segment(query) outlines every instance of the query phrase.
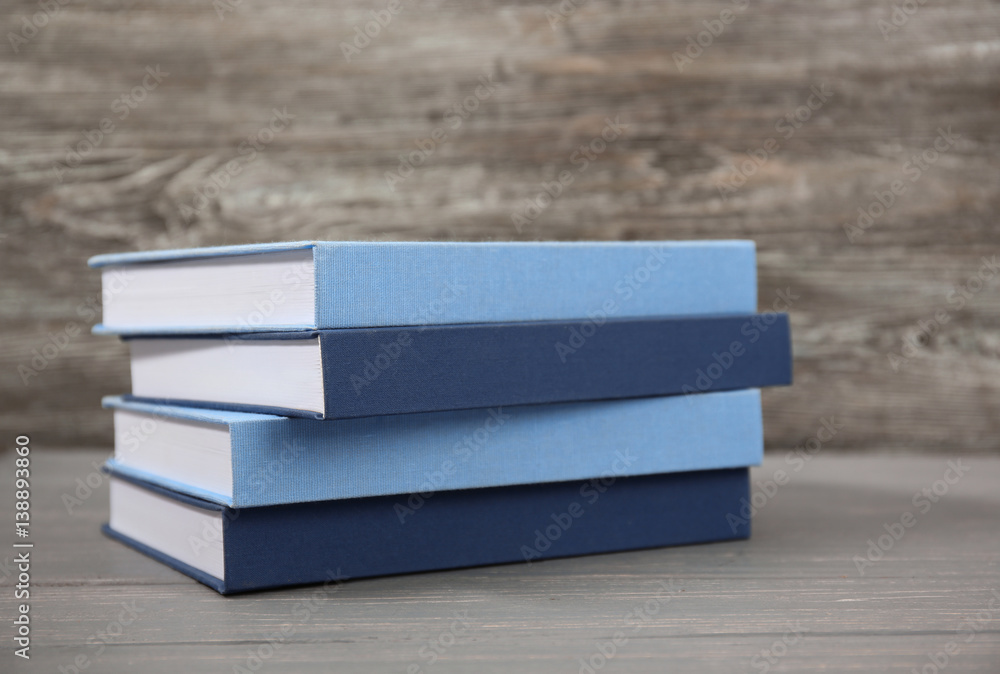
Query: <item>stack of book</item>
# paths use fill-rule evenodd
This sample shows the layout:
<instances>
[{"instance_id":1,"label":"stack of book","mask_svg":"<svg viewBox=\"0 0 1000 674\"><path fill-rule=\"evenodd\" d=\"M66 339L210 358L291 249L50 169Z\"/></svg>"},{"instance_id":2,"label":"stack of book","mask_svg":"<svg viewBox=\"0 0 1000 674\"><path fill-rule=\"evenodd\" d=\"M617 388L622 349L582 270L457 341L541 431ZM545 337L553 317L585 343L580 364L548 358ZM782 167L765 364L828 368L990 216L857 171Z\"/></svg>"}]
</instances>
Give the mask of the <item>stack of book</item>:
<instances>
[{"instance_id":1,"label":"stack of book","mask_svg":"<svg viewBox=\"0 0 1000 674\"><path fill-rule=\"evenodd\" d=\"M748 468L763 459L760 388L791 382L790 335L786 314L757 314L755 250L751 241L712 242L450 243L303 242L105 255L89 260L103 272L104 316L96 332L121 335L131 348L132 394L103 400L114 413L115 450L106 467L110 475L110 517L106 533L223 593L364 577L748 537Z\"/></svg>"}]
</instances>

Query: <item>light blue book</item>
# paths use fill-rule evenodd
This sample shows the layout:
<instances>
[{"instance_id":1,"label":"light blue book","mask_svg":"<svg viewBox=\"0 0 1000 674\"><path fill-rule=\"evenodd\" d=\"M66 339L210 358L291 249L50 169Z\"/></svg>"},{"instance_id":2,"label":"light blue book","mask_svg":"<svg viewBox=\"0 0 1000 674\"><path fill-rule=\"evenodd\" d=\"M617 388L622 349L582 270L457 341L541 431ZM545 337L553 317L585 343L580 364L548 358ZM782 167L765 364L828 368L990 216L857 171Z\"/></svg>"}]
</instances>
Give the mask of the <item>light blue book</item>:
<instances>
[{"instance_id":1,"label":"light blue book","mask_svg":"<svg viewBox=\"0 0 1000 674\"><path fill-rule=\"evenodd\" d=\"M630 242L304 242L297 242L101 255L91 259L89 264L102 270L104 320L94 331L119 334L153 334L299 330L562 320L600 321L615 317L749 314L756 310L755 246L752 241Z\"/></svg>"},{"instance_id":2,"label":"light blue book","mask_svg":"<svg viewBox=\"0 0 1000 674\"><path fill-rule=\"evenodd\" d=\"M115 453L108 465L114 472L226 506L241 508L313 501L414 494L425 500L440 491L596 479L606 489L617 477L744 467L761 463L763 452L761 405L758 389L692 395L438 412L321 421L247 413L148 404L111 397L103 401L115 414ZM412 509L411 499L402 495L401 502Z\"/></svg>"}]
</instances>

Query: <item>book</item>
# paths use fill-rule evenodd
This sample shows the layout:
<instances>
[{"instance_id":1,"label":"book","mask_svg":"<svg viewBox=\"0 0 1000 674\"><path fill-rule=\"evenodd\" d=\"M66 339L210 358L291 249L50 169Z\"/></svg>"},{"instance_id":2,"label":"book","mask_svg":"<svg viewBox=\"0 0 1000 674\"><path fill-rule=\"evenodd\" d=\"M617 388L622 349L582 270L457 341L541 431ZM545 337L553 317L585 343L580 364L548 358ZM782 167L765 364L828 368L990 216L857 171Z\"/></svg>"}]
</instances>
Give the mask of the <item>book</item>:
<instances>
[{"instance_id":1,"label":"book","mask_svg":"<svg viewBox=\"0 0 1000 674\"><path fill-rule=\"evenodd\" d=\"M564 321L285 332L190 338L130 338L133 397L156 402L325 419L340 419L365 416L720 391L790 384L792 375L789 325L786 313L706 317L611 319L599 323Z\"/></svg>"},{"instance_id":2,"label":"book","mask_svg":"<svg viewBox=\"0 0 1000 674\"><path fill-rule=\"evenodd\" d=\"M433 494L454 490L581 479L608 474L635 475L739 467L759 464L763 457L760 391L744 390L694 395L454 411L322 421L193 408L151 405L112 397L103 401L115 414L115 454L108 466L115 472L219 504L239 508L412 493Z\"/></svg>"},{"instance_id":3,"label":"book","mask_svg":"<svg viewBox=\"0 0 1000 674\"><path fill-rule=\"evenodd\" d=\"M623 477L441 492L403 518L394 507L397 497L389 496L238 509L228 508L112 473L110 480L110 518L105 533L224 594L311 583L340 583L347 579L515 562L532 562L559 557L744 538L749 537L749 521L739 515L750 493L747 468Z\"/></svg>"},{"instance_id":4,"label":"book","mask_svg":"<svg viewBox=\"0 0 1000 674\"><path fill-rule=\"evenodd\" d=\"M301 330L586 319L659 315L746 314L756 311L755 247L752 241L630 242L297 242L101 255L91 258L88 264L102 270L103 318L95 333L144 334Z\"/></svg>"}]
</instances>

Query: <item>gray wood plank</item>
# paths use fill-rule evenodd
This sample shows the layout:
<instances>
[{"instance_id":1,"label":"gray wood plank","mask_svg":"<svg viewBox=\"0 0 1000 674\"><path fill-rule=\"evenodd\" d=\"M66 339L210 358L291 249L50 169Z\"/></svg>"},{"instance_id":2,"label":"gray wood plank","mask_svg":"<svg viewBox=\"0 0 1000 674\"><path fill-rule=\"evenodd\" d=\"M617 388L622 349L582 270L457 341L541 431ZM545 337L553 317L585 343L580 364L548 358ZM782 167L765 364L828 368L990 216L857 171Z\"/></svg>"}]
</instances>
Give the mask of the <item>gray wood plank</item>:
<instances>
[{"instance_id":1,"label":"gray wood plank","mask_svg":"<svg viewBox=\"0 0 1000 674\"><path fill-rule=\"evenodd\" d=\"M34 430L47 446L108 445L111 416L93 413L99 396L129 389L124 348L88 335L87 299L100 293L98 277L83 266L86 256L107 251L289 239L624 239L749 237L759 242L761 309L769 309L778 289L792 289L796 387L768 393L765 426L769 448L793 446L811 437L821 416L836 414L849 421L831 447L995 452L1000 431L1000 297L995 276L959 310L947 295L999 249L1000 113L995 105L1000 59L1000 16L995 3L973 0L926 5L885 40L876 22L891 19L893 4L872 0L750 3L694 62L679 72L673 57L732 1L589 0L553 29L545 16L552 3L403 0L404 10L358 55L347 62L340 47L381 3L358 0L330 3L307 0L280 7L264 0L244 0L222 13L209 1L111 0L67 4L16 53L7 39L0 53L0 273L0 431ZM570 162L573 151L599 133L606 117L620 114L629 127L536 221L519 233L509 217ZM905 161L931 146L940 126L962 136L853 244L842 229L903 173ZM266 123L276 106L296 116L200 213L183 215L212 172L239 157L239 143ZM383 177L438 126L449 132L448 141L392 192ZM85 330L25 385L17 370L72 320ZM950 317L898 374L889 367L888 357L941 309ZM60 183L51 168L107 116L116 126ZM782 145L735 193L722 198L718 185L771 137ZM499 86L456 130L447 123L449 108L474 92L483 71ZM823 84L834 93L789 137L774 127ZM112 102L141 84L148 65L169 73L124 120ZM35 0L12 0L0 6L0 24L15 32L39 9Z\"/></svg>"},{"instance_id":2,"label":"gray wood plank","mask_svg":"<svg viewBox=\"0 0 1000 674\"><path fill-rule=\"evenodd\" d=\"M8 643L0 647L0 657L16 671L56 670L82 656L94 672L130 671L141 662L143 671L231 671L261 649L263 671L408 671L520 671L579 672L582 659L601 664L601 652L621 632L614 656L594 671L685 672L802 671L910 671L955 641L948 671L995 672L1000 653L1000 458L906 457L886 454L845 456L823 451L795 471L794 455L773 452L753 474L755 489L772 495L759 504L751 540L348 582L334 588L308 587L226 598L99 534L98 527L106 515L107 493L103 484L69 514L60 499L89 477L105 452L83 449L34 453L32 663L16 662ZM852 559L910 511L916 522L861 575ZM949 460L965 474L923 513L912 501L925 488L942 490ZM0 498L11 498L13 456L8 452L0 462ZM429 654L442 637L448 645L433 664ZM767 482L784 470L790 478L774 490ZM762 650L783 654L772 663L760 657ZM6 592L0 604L9 615L13 603Z\"/></svg>"}]
</instances>

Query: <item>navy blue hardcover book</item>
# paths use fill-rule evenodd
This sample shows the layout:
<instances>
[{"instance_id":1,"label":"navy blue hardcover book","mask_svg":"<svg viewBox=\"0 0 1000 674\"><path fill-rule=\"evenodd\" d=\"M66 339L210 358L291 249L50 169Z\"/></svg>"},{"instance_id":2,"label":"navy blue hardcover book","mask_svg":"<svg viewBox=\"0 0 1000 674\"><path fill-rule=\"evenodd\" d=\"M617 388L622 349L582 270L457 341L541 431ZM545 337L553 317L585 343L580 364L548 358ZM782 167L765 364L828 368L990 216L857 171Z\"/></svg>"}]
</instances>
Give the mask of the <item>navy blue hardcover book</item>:
<instances>
[{"instance_id":1,"label":"navy blue hardcover book","mask_svg":"<svg viewBox=\"0 0 1000 674\"><path fill-rule=\"evenodd\" d=\"M245 334L234 336L132 338L132 397L150 402L325 419L336 419L436 411L653 396L757 388L791 384L792 372L788 314L771 313L744 315L607 319L597 314L593 320L480 324Z\"/></svg>"},{"instance_id":2,"label":"navy blue hardcover book","mask_svg":"<svg viewBox=\"0 0 1000 674\"><path fill-rule=\"evenodd\" d=\"M750 535L749 521L738 514L749 495L748 468L623 477L611 471L594 480L450 491L418 495L387 496L239 509L235 510L113 473L110 483L111 513L107 534L225 594L284 586L329 582L347 579L515 562L530 562L551 558L745 538Z\"/></svg>"}]
</instances>

